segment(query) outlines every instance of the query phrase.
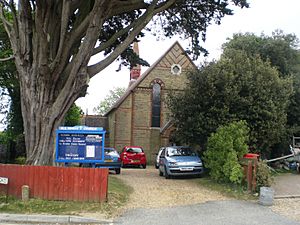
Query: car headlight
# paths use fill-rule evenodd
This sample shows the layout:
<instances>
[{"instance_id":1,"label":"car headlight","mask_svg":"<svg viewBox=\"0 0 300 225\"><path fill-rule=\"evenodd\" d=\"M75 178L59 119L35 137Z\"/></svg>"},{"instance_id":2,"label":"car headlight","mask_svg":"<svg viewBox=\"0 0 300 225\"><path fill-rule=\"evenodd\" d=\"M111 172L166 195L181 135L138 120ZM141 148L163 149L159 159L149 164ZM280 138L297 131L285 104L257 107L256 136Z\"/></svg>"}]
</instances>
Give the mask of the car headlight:
<instances>
[{"instance_id":1,"label":"car headlight","mask_svg":"<svg viewBox=\"0 0 300 225\"><path fill-rule=\"evenodd\" d=\"M177 165L177 162L176 161L173 161L169 162L169 165Z\"/></svg>"}]
</instances>

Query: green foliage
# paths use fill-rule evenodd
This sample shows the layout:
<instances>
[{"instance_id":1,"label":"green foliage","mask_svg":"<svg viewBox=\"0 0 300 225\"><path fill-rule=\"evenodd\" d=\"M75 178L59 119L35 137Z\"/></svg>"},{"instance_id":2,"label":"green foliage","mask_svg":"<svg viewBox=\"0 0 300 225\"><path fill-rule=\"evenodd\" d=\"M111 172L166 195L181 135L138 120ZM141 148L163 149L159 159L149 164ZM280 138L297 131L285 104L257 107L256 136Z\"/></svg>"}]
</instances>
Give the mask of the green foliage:
<instances>
[{"instance_id":1,"label":"green foliage","mask_svg":"<svg viewBox=\"0 0 300 225\"><path fill-rule=\"evenodd\" d=\"M26 158L21 156L19 158L18 156L15 160L16 165L17 164L24 165L26 162Z\"/></svg>"},{"instance_id":2,"label":"green foliage","mask_svg":"<svg viewBox=\"0 0 300 225\"><path fill-rule=\"evenodd\" d=\"M125 93L126 89L122 87L116 87L109 91L109 94L107 94L103 101L102 100L98 106L94 108L93 112L99 115L104 115L121 97Z\"/></svg>"},{"instance_id":3,"label":"green foliage","mask_svg":"<svg viewBox=\"0 0 300 225\"><path fill-rule=\"evenodd\" d=\"M204 162L206 167L210 169L210 175L214 180L240 184L242 180L243 176L243 172L242 167L239 163L239 159L248 152L248 148L247 143L249 136L249 129L247 126L245 121L240 121L238 122L233 122L225 126L222 126L217 129L216 133L214 133L208 138L207 149L204 153Z\"/></svg>"},{"instance_id":4,"label":"green foliage","mask_svg":"<svg viewBox=\"0 0 300 225\"><path fill-rule=\"evenodd\" d=\"M298 41L297 37L293 34L284 34L282 30L277 30L272 33L272 36L267 36L263 34L258 36L252 33L248 33L242 34L240 33L236 34L225 43L223 44L223 48L224 54L228 54L231 50L240 50L244 51L247 55L252 57L257 55L260 56L263 61L269 61L271 65L275 67L279 71L282 76L286 76L292 74L296 71L300 71L296 67L300 64L299 57L299 52L297 49Z\"/></svg>"},{"instance_id":5,"label":"green foliage","mask_svg":"<svg viewBox=\"0 0 300 225\"><path fill-rule=\"evenodd\" d=\"M65 119L64 125L67 126L75 126L80 124L80 119L82 114L83 116L83 112L81 108L74 103L73 104L66 114Z\"/></svg>"},{"instance_id":6,"label":"green foliage","mask_svg":"<svg viewBox=\"0 0 300 225\"><path fill-rule=\"evenodd\" d=\"M7 144L9 142L9 138L7 132L2 132L4 131L0 132L0 143L3 144Z\"/></svg>"},{"instance_id":7,"label":"green foliage","mask_svg":"<svg viewBox=\"0 0 300 225\"><path fill-rule=\"evenodd\" d=\"M290 78L280 78L278 71L267 62L262 61L259 56L253 57L248 56L245 52L238 50L232 50L225 55L222 55L219 61L209 63L197 71L191 72L188 76L188 85L184 92L170 97L169 105L171 109L175 123L178 129L177 136L186 143L197 143L205 146L208 136L215 131L219 126L227 124L233 121L245 120L250 128L250 142L251 146L258 147L257 151L267 152L269 147L278 141L285 131L285 126L287 119L286 111L292 91L292 82Z\"/></svg>"},{"instance_id":8,"label":"green foliage","mask_svg":"<svg viewBox=\"0 0 300 225\"><path fill-rule=\"evenodd\" d=\"M15 157L22 155L25 155L25 149L23 146L16 150L16 146L19 145L19 137L24 133L22 114L21 109L21 105L20 90L18 80L18 76L15 64L13 60L4 62L0 62L0 96L0 113L6 116L4 118L1 122L7 124L5 131L2 136L5 140L1 143L5 145L9 150L6 157L9 161L13 162ZM2 22L0 22L0 58L4 58L8 57L13 54L12 51L9 38L4 29Z\"/></svg>"},{"instance_id":9,"label":"green foliage","mask_svg":"<svg viewBox=\"0 0 300 225\"><path fill-rule=\"evenodd\" d=\"M4 98L0 102L0 112L8 116L6 118L7 122L7 131L13 139L16 136L23 133L23 121L22 117L21 108L20 92L16 67L14 61L10 60L5 62L0 62L0 90L1 98ZM8 57L13 54L12 51L9 38L5 30L1 21L0 22L0 58L4 58ZM4 101L5 98L7 101ZM4 103L8 102L8 104Z\"/></svg>"},{"instance_id":10,"label":"green foliage","mask_svg":"<svg viewBox=\"0 0 300 225\"><path fill-rule=\"evenodd\" d=\"M270 169L265 161L261 160L258 161L256 178L257 184L257 192L260 188L261 187L270 187L274 180Z\"/></svg>"},{"instance_id":11,"label":"green foliage","mask_svg":"<svg viewBox=\"0 0 300 225\"><path fill-rule=\"evenodd\" d=\"M273 32L272 36L267 36L263 34L259 36L251 33L240 34L236 34L231 38L223 46L224 53L222 54L229 55L234 54L235 50L239 50L245 52L249 57L258 56L265 62L269 62L271 66L274 66L279 72L279 76L284 77L292 76L294 92L290 99L290 104L287 113L287 117L286 134L283 133L280 141L284 147L289 145L291 136L300 136L300 52L298 48L299 44L298 38L293 34L284 34L282 31L278 30ZM275 155L279 155L283 153L280 149Z\"/></svg>"},{"instance_id":12,"label":"green foliage","mask_svg":"<svg viewBox=\"0 0 300 225\"><path fill-rule=\"evenodd\" d=\"M293 81L294 93L290 100L291 102L289 106L287 114L288 114L287 120L287 124L289 128L289 138L293 136L300 136L300 65L297 73L294 73L293 77ZM298 57L299 59L299 63L300 61L300 57Z\"/></svg>"}]
</instances>

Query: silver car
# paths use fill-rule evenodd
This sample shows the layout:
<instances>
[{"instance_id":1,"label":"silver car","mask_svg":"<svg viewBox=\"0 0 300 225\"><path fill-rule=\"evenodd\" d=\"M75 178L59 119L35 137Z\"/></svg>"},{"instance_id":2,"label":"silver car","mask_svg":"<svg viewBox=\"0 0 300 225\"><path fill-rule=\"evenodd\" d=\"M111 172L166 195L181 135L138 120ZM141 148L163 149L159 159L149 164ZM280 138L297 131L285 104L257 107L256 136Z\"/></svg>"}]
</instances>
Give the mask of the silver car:
<instances>
[{"instance_id":1,"label":"silver car","mask_svg":"<svg viewBox=\"0 0 300 225\"><path fill-rule=\"evenodd\" d=\"M157 154L156 152L156 158L154 164L155 168L158 169L159 168L159 164L160 156L162 152L165 148L166 147L161 147L158 152Z\"/></svg>"},{"instance_id":2,"label":"silver car","mask_svg":"<svg viewBox=\"0 0 300 225\"><path fill-rule=\"evenodd\" d=\"M166 147L163 149L159 158L159 176L163 176L167 179L171 177L172 176L195 175L196 175L200 176L204 171L203 164L201 159L196 152L191 149L190 147L182 146L169 146L171 147Z\"/></svg>"}]
</instances>

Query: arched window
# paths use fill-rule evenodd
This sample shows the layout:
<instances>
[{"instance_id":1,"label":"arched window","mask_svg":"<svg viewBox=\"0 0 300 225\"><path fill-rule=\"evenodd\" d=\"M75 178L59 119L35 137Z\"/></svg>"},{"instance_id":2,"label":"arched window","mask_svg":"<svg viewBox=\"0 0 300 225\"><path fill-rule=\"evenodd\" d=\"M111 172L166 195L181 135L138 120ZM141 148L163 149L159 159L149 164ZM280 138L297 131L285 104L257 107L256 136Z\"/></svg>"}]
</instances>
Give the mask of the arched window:
<instances>
[{"instance_id":1,"label":"arched window","mask_svg":"<svg viewBox=\"0 0 300 225\"><path fill-rule=\"evenodd\" d=\"M161 104L161 87L159 83L154 83L152 87L152 127L160 127L160 122Z\"/></svg>"}]
</instances>

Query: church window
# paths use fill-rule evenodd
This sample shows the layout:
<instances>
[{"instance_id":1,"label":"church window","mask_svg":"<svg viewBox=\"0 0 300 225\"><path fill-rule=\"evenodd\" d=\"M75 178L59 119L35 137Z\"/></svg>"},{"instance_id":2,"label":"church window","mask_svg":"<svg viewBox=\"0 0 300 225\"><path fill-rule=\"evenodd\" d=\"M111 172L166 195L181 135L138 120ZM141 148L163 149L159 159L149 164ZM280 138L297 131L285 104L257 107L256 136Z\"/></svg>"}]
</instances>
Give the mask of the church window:
<instances>
[{"instance_id":1,"label":"church window","mask_svg":"<svg viewBox=\"0 0 300 225\"><path fill-rule=\"evenodd\" d=\"M161 102L161 87L159 83L154 83L152 87L152 127L160 127L160 120Z\"/></svg>"},{"instance_id":2,"label":"church window","mask_svg":"<svg viewBox=\"0 0 300 225\"><path fill-rule=\"evenodd\" d=\"M177 75L179 75L181 72L181 66L178 64L174 64L171 66L171 70L172 74Z\"/></svg>"}]
</instances>

